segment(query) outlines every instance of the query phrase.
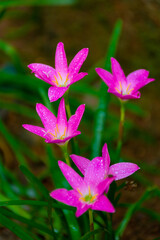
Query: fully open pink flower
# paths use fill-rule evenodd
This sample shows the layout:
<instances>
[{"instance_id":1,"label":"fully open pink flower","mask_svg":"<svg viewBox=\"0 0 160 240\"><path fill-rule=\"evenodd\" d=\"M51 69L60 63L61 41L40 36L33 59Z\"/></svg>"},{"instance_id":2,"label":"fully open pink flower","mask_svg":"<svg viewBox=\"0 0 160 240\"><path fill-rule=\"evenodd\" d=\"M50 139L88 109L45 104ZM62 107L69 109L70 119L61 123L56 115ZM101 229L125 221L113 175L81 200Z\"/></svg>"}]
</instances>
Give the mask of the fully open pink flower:
<instances>
[{"instance_id":1,"label":"fully open pink flower","mask_svg":"<svg viewBox=\"0 0 160 240\"><path fill-rule=\"evenodd\" d=\"M56 49L55 60L55 69L50 66L44 64L34 63L33 63L27 66L30 68L37 78L39 78L44 81L52 85L54 85L49 88L48 95L51 102L55 101L61 97L62 97L64 93L68 90L70 85L78 81L88 74L84 72L79 73L79 71L88 54L88 48L85 48L79 51L68 66L67 64L67 60L65 52L63 43L59 42Z\"/></svg>"},{"instance_id":2,"label":"fully open pink flower","mask_svg":"<svg viewBox=\"0 0 160 240\"><path fill-rule=\"evenodd\" d=\"M95 161L95 159L98 159L101 164L102 162L102 167L105 174L104 178L106 178L110 175L114 176L116 181L117 180L122 179L129 176L139 169L138 165L134 164L135 163L125 162L117 163L110 166L110 157L108 151L107 144L105 143L102 150L102 157L97 157L95 158L91 161L83 157L75 155L70 155L71 158L80 171L81 171L84 176L85 174L85 173L92 162L93 161Z\"/></svg>"},{"instance_id":3,"label":"fully open pink flower","mask_svg":"<svg viewBox=\"0 0 160 240\"><path fill-rule=\"evenodd\" d=\"M36 110L44 126L44 128L36 126L25 124L22 126L26 129L31 132L44 138L47 143L51 143L64 144L65 142L78 135L82 133L81 132L77 130L85 109L85 105L84 104L79 106L76 111L74 115L72 115L67 124L67 120L65 106L65 102L63 98L62 98L59 105L57 119L54 115L54 114L43 105L41 104L37 104L36 106Z\"/></svg>"},{"instance_id":4,"label":"fully open pink flower","mask_svg":"<svg viewBox=\"0 0 160 240\"><path fill-rule=\"evenodd\" d=\"M59 189L55 190L49 194L51 197L70 206L77 207L76 216L77 218L90 208L94 210L109 212L113 213L115 210L113 206L109 200L104 194L105 189L109 186L114 179L114 177L111 177L104 180L104 174L105 176L104 169L102 166L103 164L98 160L100 159L94 159L89 166L86 171L83 178L79 175L70 167L68 165L61 161L58 162L60 168L63 174L73 189L74 190Z\"/></svg>"},{"instance_id":5,"label":"fully open pink flower","mask_svg":"<svg viewBox=\"0 0 160 240\"><path fill-rule=\"evenodd\" d=\"M154 81L154 79L148 78L149 73L148 71L143 69L137 70L131 73L126 77L120 65L116 59L112 58L111 59L112 74L109 72L101 68L96 68L96 71L109 88L108 91L109 92L115 95L119 98L123 100L138 98L140 98L140 93L138 90L150 82Z\"/></svg>"}]
</instances>

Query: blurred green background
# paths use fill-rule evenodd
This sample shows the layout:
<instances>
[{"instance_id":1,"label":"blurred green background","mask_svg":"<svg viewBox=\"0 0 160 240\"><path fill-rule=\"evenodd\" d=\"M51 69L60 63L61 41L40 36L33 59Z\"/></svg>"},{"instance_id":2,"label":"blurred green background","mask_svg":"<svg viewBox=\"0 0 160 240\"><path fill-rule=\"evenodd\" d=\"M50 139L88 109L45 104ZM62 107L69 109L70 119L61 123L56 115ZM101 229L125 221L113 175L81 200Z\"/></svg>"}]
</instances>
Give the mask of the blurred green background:
<instances>
[{"instance_id":1,"label":"blurred green background","mask_svg":"<svg viewBox=\"0 0 160 240\"><path fill-rule=\"evenodd\" d=\"M63 41L69 63L79 50L85 47L89 47L89 55L82 67L82 71L89 71L89 76L71 86L70 93L70 102L73 113L80 103L86 103L86 110L80 128L82 135L76 138L81 147L80 155L88 158L91 156L94 124L93 117L98 106L98 99L101 80L94 71L94 67L104 67L104 60L112 32L117 19L123 20L122 29L115 57L120 63L126 75L135 70L143 68L150 71L150 77L157 80L141 89L141 99L127 102L124 142L122 150L122 159L135 162L142 168L139 172L129 179L122 191L121 202L131 203L139 199L144 189L149 186L160 185L160 96L159 92L160 88L159 78L160 74L160 1L154 1L136 0L132 1L122 0L84 0L80 1L68 0L27 1L1 0L0 5L0 152L1 160L0 175L2 180L0 186L1 200L16 199L21 196L34 198L35 194L31 186L26 185L26 193L18 192L23 187L17 185L25 185L26 181L19 169L19 164L24 164L41 179L49 191L53 190L52 177L52 171L55 167L52 161L63 158L57 146L53 146L52 153L51 148L45 147L42 139L25 131L21 125L25 123L40 125L35 109L35 104L40 101L57 112L57 103L50 104L48 101L47 92L49 85L31 75L27 65L35 62L44 63L54 67L54 57L56 46L59 41ZM149 215L143 209L135 213L123 235L123 239L142 239L150 240L159 237L160 228L159 224L160 216ZM103 142L107 142L111 156L114 156L114 150L116 143L119 120L119 103L115 96L111 96L103 134ZM115 227L119 224L126 210L118 207L113 217L113 222ZM159 199L155 197L145 204L148 208L160 213ZM0 239L17 239L7 228L0 228ZM51 154L51 161L47 157L47 151Z\"/></svg>"}]
</instances>

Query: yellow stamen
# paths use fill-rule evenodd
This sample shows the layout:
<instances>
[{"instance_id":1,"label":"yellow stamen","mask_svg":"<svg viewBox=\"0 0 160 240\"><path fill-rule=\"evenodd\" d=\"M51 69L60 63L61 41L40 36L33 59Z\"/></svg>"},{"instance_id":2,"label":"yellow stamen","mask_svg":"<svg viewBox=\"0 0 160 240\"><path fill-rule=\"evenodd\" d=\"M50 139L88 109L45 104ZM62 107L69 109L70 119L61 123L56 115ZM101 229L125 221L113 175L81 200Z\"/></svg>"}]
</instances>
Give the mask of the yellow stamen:
<instances>
[{"instance_id":1,"label":"yellow stamen","mask_svg":"<svg viewBox=\"0 0 160 240\"><path fill-rule=\"evenodd\" d=\"M115 88L119 94L121 94L120 90L117 88Z\"/></svg>"},{"instance_id":2,"label":"yellow stamen","mask_svg":"<svg viewBox=\"0 0 160 240\"><path fill-rule=\"evenodd\" d=\"M130 88L130 92L129 90L127 94L131 94L129 93L135 88L132 88L131 90Z\"/></svg>"},{"instance_id":3,"label":"yellow stamen","mask_svg":"<svg viewBox=\"0 0 160 240\"><path fill-rule=\"evenodd\" d=\"M53 133L49 132L47 133L52 134L50 135L54 136L54 138L57 138L56 134L54 135Z\"/></svg>"},{"instance_id":4,"label":"yellow stamen","mask_svg":"<svg viewBox=\"0 0 160 240\"><path fill-rule=\"evenodd\" d=\"M55 75L54 74L55 81L51 81L57 84L58 87L59 85L58 80L57 79Z\"/></svg>"},{"instance_id":5,"label":"yellow stamen","mask_svg":"<svg viewBox=\"0 0 160 240\"><path fill-rule=\"evenodd\" d=\"M131 82L127 87L126 92L128 92L129 88L131 84Z\"/></svg>"},{"instance_id":6,"label":"yellow stamen","mask_svg":"<svg viewBox=\"0 0 160 240\"><path fill-rule=\"evenodd\" d=\"M97 194L93 196L90 201L93 202L91 201L95 200L98 194Z\"/></svg>"},{"instance_id":7,"label":"yellow stamen","mask_svg":"<svg viewBox=\"0 0 160 240\"><path fill-rule=\"evenodd\" d=\"M89 196L91 196L91 191L90 186L88 186L89 192Z\"/></svg>"},{"instance_id":8,"label":"yellow stamen","mask_svg":"<svg viewBox=\"0 0 160 240\"><path fill-rule=\"evenodd\" d=\"M58 124L56 124L56 127L55 132L57 129L57 133L59 133Z\"/></svg>"},{"instance_id":9,"label":"yellow stamen","mask_svg":"<svg viewBox=\"0 0 160 240\"><path fill-rule=\"evenodd\" d=\"M69 79L68 80L69 72L66 77L66 79L64 83L64 86L66 84Z\"/></svg>"},{"instance_id":10,"label":"yellow stamen","mask_svg":"<svg viewBox=\"0 0 160 240\"><path fill-rule=\"evenodd\" d=\"M58 72L60 78L62 81L62 77L60 73Z\"/></svg>"},{"instance_id":11,"label":"yellow stamen","mask_svg":"<svg viewBox=\"0 0 160 240\"><path fill-rule=\"evenodd\" d=\"M79 200L81 200L85 201L85 198L84 197L80 197Z\"/></svg>"},{"instance_id":12,"label":"yellow stamen","mask_svg":"<svg viewBox=\"0 0 160 240\"><path fill-rule=\"evenodd\" d=\"M64 134L59 138L63 139L64 135L65 137L67 127L65 127Z\"/></svg>"},{"instance_id":13,"label":"yellow stamen","mask_svg":"<svg viewBox=\"0 0 160 240\"><path fill-rule=\"evenodd\" d=\"M77 189L78 192L82 197L83 195L77 187Z\"/></svg>"},{"instance_id":14,"label":"yellow stamen","mask_svg":"<svg viewBox=\"0 0 160 240\"><path fill-rule=\"evenodd\" d=\"M119 82L120 88L120 90L122 90L122 86L121 82Z\"/></svg>"}]
</instances>

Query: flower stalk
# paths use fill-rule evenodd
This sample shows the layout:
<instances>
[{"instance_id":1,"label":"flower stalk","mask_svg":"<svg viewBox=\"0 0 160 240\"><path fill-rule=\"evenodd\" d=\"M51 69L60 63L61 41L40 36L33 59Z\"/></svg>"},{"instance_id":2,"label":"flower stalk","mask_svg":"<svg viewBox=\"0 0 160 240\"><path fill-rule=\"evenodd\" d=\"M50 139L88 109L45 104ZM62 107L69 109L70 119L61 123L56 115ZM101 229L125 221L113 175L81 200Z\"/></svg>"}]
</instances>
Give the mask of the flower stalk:
<instances>
[{"instance_id":1,"label":"flower stalk","mask_svg":"<svg viewBox=\"0 0 160 240\"><path fill-rule=\"evenodd\" d=\"M120 156L122 146L123 132L124 128L125 112L125 108L124 104L125 106L125 101L124 101L120 99L120 105L121 103L120 110L120 116L119 131L118 139L117 148L117 152L118 158L119 160Z\"/></svg>"},{"instance_id":2,"label":"flower stalk","mask_svg":"<svg viewBox=\"0 0 160 240\"><path fill-rule=\"evenodd\" d=\"M93 218L93 213L92 209L89 209L89 222L90 228L90 232L94 231L94 227ZM95 235L91 235L90 239L93 240L95 239L94 236Z\"/></svg>"},{"instance_id":3,"label":"flower stalk","mask_svg":"<svg viewBox=\"0 0 160 240\"><path fill-rule=\"evenodd\" d=\"M67 142L63 145L59 145L61 148L63 152L64 156L65 159L68 166L72 166L71 165L68 152L68 142Z\"/></svg>"}]
</instances>

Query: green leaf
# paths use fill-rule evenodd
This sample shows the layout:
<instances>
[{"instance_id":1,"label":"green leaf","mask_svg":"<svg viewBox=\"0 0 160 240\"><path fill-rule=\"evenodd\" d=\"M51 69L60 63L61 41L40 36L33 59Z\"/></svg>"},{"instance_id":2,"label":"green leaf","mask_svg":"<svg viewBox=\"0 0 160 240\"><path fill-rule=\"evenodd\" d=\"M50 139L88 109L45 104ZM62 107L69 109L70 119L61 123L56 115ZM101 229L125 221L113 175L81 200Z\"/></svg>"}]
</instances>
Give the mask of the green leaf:
<instances>
[{"instance_id":1,"label":"green leaf","mask_svg":"<svg viewBox=\"0 0 160 240\"><path fill-rule=\"evenodd\" d=\"M37 178L24 166L20 166L20 169L30 182L34 187L38 189L41 194L48 200L49 197L50 199L49 192L41 182L38 178Z\"/></svg>"},{"instance_id":2,"label":"green leaf","mask_svg":"<svg viewBox=\"0 0 160 240\"><path fill-rule=\"evenodd\" d=\"M14 207L16 206L13 207L7 204L9 202L9 198L8 198L1 193L0 194L0 198L1 202L0 200L0 206L8 206L8 208L18 214L21 214L23 217L30 218L30 216L25 210L18 206ZM3 203L6 203L6 205L3 205Z\"/></svg>"},{"instance_id":3,"label":"green leaf","mask_svg":"<svg viewBox=\"0 0 160 240\"><path fill-rule=\"evenodd\" d=\"M25 71L21 60L18 53L17 52L11 45L6 42L2 40L0 40L0 49L10 58L12 63L13 63L15 68L16 68L17 72L24 73ZM5 6L5 4L4 6L1 0L0 6L6 7Z\"/></svg>"},{"instance_id":4,"label":"green leaf","mask_svg":"<svg viewBox=\"0 0 160 240\"><path fill-rule=\"evenodd\" d=\"M93 158L100 155L101 144L102 140L102 136L104 128L104 125L108 108L110 96L108 92L107 93L107 88L106 84L102 81L99 96L99 105L95 116L94 125L94 132L92 148L92 153L91 158ZM115 55L116 50L120 34L122 26L122 21L120 20L118 21L117 21L111 37L110 43L108 49L106 57L105 65L105 69L109 71L110 71L110 58Z\"/></svg>"},{"instance_id":5,"label":"green leaf","mask_svg":"<svg viewBox=\"0 0 160 240\"><path fill-rule=\"evenodd\" d=\"M43 232L51 236L53 236L52 232L44 225L39 223L37 223L34 221L30 219L25 218L17 214L6 209L1 207L0 209L0 213L6 216L6 217L14 219L26 224L32 229L32 228L36 228L37 229L41 232Z\"/></svg>"},{"instance_id":6,"label":"green leaf","mask_svg":"<svg viewBox=\"0 0 160 240\"><path fill-rule=\"evenodd\" d=\"M66 5L73 4L77 1L73 0L22 0L24 1L18 0L1 0L0 5L0 6L7 7L24 6L35 6L52 5Z\"/></svg>"},{"instance_id":7,"label":"green leaf","mask_svg":"<svg viewBox=\"0 0 160 240\"><path fill-rule=\"evenodd\" d=\"M26 240L35 240L35 238L33 238L27 233L26 233L22 227L23 226L20 226L6 217L4 216L0 213L0 223L3 227L4 226L9 229L14 233L21 239Z\"/></svg>"},{"instance_id":8,"label":"green leaf","mask_svg":"<svg viewBox=\"0 0 160 240\"><path fill-rule=\"evenodd\" d=\"M91 238L91 236L93 236L99 233L104 232L108 232L108 230L104 228L99 228L101 229L97 229L93 231L91 231L87 233L79 239L82 240L92 239Z\"/></svg>"},{"instance_id":9,"label":"green leaf","mask_svg":"<svg viewBox=\"0 0 160 240\"><path fill-rule=\"evenodd\" d=\"M135 203L131 205L130 206L127 211L122 221L116 231L116 240L118 240L123 234L123 233L125 230L127 226L127 225L131 218L134 213L138 210L139 210L144 201L145 201L156 196L160 197L160 190L156 187L149 187L143 194L139 200Z\"/></svg>"}]
</instances>

